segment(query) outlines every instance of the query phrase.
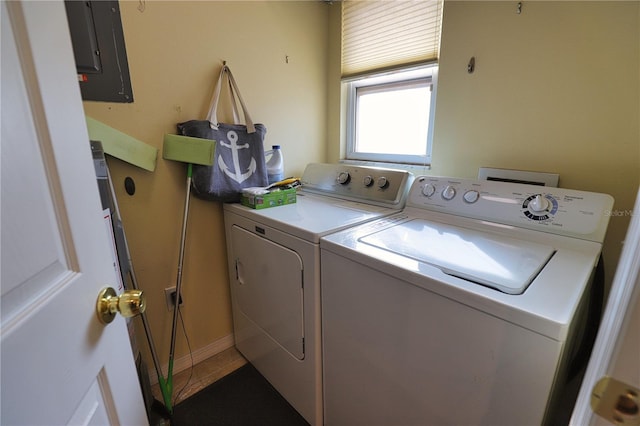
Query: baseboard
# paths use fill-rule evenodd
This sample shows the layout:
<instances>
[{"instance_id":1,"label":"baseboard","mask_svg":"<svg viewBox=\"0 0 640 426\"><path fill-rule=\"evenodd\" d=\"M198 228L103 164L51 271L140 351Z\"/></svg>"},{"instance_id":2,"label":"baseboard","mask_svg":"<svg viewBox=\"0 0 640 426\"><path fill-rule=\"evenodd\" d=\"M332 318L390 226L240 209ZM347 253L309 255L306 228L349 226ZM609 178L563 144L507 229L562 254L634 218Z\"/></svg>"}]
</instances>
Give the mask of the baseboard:
<instances>
[{"instance_id":1,"label":"baseboard","mask_svg":"<svg viewBox=\"0 0 640 426\"><path fill-rule=\"evenodd\" d=\"M191 355L187 355L177 359L174 359L173 370L173 374L174 376L182 371L189 369L192 365L192 357L193 359L193 366L221 352L234 346L234 335L232 333L213 342L206 346L196 350ZM158 383L158 378L154 368L149 368L149 376L150 384L154 385ZM165 377L167 376L168 368L168 363L162 366L162 371Z\"/></svg>"}]
</instances>

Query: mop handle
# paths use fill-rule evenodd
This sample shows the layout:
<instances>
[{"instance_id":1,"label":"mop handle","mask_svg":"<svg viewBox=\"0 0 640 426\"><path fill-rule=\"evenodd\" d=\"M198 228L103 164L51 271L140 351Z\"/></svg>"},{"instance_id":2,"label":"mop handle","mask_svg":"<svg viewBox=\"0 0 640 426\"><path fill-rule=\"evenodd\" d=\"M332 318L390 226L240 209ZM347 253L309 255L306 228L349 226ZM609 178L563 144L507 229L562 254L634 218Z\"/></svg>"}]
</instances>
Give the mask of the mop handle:
<instances>
[{"instance_id":1,"label":"mop handle","mask_svg":"<svg viewBox=\"0 0 640 426\"><path fill-rule=\"evenodd\" d=\"M174 358L176 332L179 308L179 303L181 291L182 277L182 272L184 257L184 252L186 236L186 231L189 208L190 194L192 175L192 165L190 162L188 166L186 190L185 206L184 210L179 258L176 288L176 299L174 302L174 311L172 329L169 361L171 365Z\"/></svg>"}]
</instances>

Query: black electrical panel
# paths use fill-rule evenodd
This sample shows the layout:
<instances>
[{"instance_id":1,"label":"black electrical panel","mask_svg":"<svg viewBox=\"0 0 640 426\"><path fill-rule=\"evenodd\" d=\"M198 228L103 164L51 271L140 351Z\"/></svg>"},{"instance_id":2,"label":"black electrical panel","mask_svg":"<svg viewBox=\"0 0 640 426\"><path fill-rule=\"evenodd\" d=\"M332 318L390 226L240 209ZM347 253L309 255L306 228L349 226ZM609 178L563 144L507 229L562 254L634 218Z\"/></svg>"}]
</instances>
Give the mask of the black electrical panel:
<instances>
[{"instance_id":1,"label":"black electrical panel","mask_svg":"<svg viewBox=\"0 0 640 426\"><path fill-rule=\"evenodd\" d=\"M89 1L65 0L65 4L81 91L83 100L129 103L133 101L133 96L119 6L118 1Z\"/></svg>"}]
</instances>

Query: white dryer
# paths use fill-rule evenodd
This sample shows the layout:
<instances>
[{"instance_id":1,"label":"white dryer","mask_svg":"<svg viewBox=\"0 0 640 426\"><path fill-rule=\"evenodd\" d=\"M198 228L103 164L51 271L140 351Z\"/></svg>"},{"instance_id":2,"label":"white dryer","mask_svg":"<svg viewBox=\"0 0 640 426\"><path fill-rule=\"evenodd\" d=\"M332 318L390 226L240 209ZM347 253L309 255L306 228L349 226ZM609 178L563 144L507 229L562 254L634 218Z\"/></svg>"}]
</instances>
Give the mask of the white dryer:
<instances>
[{"instance_id":1,"label":"white dryer","mask_svg":"<svg viewBox=\"0 0 640 426\"><path fill-rule=\"evenodd\" d=\"M302 177L302 189L298 191L296 203L262 210L254 210L238 204L224 204L224 210L235 341L237 348L302 416L312 425L322 425L322 390L320 314L320 254L319 241L322 236L395 213L402 210L412 178L411 173L395 170L334 164L322 164L314 163L307 166Z\"/></svg>"},{"instance_id":2,"label":"white dryer","mask_svg":"<svg viewBox=\"0 0 640 426\"><path fill-rule=\"evenodd\" d=\"M562 418L561 399L575 399L575 391L569 395L568 380L582 380L570 364L591 344L584 334L590 307L597 307L601 300L589 304L594 273L597 266L613 200L609 195L520 184L423 176L414 180L404 212L322 238L321 255L325 425L331 426L356 425L523 425L556 424Z\"/></svg>"}]
</instances>

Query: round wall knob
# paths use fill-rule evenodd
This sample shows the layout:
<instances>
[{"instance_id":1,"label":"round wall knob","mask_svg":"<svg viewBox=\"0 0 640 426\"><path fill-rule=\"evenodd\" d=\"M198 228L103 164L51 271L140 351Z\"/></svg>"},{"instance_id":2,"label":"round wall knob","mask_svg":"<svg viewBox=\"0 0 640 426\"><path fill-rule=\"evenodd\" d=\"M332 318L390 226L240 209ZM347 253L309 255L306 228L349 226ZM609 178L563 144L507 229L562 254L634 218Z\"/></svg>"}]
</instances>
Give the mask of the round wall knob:
<instances>
[{"instance_id":1,"label":"round wall knob","mask_svg":"<svg viewBox=\"0 0 640 426\"><path fill-rule=\"evenodd\" d=\"M142 290L126 290L119 297L113 287L106 287L99 293L96 305L96 309L99 320L104 324L108 324L113 321L117 312L126 318L136 316L144 312L146 308L146 301Z\"/></svg>"}]
</instances>

